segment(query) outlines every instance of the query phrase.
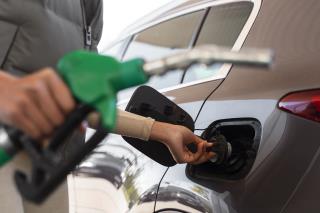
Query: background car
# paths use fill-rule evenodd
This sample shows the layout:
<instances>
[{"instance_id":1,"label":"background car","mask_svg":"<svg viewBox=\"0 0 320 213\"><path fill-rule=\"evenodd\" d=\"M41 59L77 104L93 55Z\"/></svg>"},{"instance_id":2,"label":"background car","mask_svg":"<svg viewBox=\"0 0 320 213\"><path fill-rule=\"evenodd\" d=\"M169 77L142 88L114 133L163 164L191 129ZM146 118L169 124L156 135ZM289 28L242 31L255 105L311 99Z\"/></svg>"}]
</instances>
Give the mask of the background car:
<instances>
[{"instance_id":1,"label":"background car","mask_svg":"<svg viewBox=\"0 0 320 213\"><path fill-rule=\"evenodd\" d=\"M186 111L194 119L195 133L208 140L221 134L230 142L238 155L224 165L218 166L210 162L195 166L183 165L166 166L162 157L169 154L166 149L155 157L150 150L141 148L147 146L158 149L159 144L155 143L141 142L131 145L119 136L109 135L97 150L100 154L105 152L105 158L90 157L80 166L79 171L88 164L98 170L99 175L91 174L89 178L79 174L69 177L70 209L75 212L161 212L165 213L186 212L320 212L320 202L318 202L320 170L319 146L320 118L320 74L319 70L320 30L320 2L316 0L303 1L295 0L205 0L199 1L191 0L162 10L145 17L121 35L111 48L101 53L117 56L121 61L136 57L144 57L147 61L205 44L212 44L229 47L236 51L243 47L270 48L275 51L275 63L270 70L234 67L229 64L216 64L212 66L195 65L186 70L177 70L164 76L152 78L149 85L156 88ZM106 160L120 158L124 163L119 166L117 174L122 179L114 184L114 179L102 174L108 172L109 164L103 168ZM119 107L124 108L133 91L130 89L119 94Z\"/></svg>"}]
</instances>

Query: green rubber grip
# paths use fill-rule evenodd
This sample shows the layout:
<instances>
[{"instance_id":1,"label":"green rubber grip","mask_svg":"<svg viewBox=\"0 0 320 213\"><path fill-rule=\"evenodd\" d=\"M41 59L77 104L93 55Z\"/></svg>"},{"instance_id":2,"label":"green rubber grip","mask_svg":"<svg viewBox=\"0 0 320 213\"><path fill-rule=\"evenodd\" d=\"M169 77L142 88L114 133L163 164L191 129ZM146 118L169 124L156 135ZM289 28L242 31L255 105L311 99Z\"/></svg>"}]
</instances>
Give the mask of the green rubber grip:
<instances>
[{"instance_id":1,"label":"green rubber grip","mask_svg":"<svg viewBox=\"0 0 320 213\"><path fill-rule=\"evenodd\" d=\"M112 57L101 55L95 53L84 51L75 51L66 55L59 61L57 66L58 72L67 84L74 96L81 102L91 106L97 110L101 115L103 127L110 131L115 128L116 118L116 96L119 91L131 87L146 83L148 79L147 75L144 72L143 67L144 61L141 59L135 59L125 62L120 62Z\"/></svg>"},{"instance_id":2,"label":"green rubber grip","mask_svg":"<svg viewBox=\"0 0 320 213\"><path fill-rule=\"evenodd\" d=\"M0 167L1 167L5 164L13 158L11 156L7 154L5 150L0 148Z\"/></svg>"}]
</instances>

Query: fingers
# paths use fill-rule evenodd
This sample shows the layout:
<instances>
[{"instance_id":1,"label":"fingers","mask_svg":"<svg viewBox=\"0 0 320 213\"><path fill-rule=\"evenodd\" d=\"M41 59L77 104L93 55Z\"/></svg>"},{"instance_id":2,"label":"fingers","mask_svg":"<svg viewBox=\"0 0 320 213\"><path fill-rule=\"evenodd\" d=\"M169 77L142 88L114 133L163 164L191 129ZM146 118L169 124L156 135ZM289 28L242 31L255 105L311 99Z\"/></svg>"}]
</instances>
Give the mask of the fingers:
<instances>
[{"instance_id":1,"label":"fingers","mask_svg":"<svg viewBox=\"0 0 320 213\"><path fill-rule=\"evenodd\" d=\"M39 139L41 138L43 134L41 133L40 133L39 129L35 126L33 122L31 122L26 116L21 116L19 119L18 123L17 121L17 128L23 131L24 132L28 135L35 139Z\"/></svg>"},{"instance_id":2,"label":"fingers","mask_svg":"<svg viewBox=\"0 0 320 213\"><path fill-rule=\"evenodd\" d=\"M208 152L206 153L205 153L198 159L194 161L188 162L187 163L194 165L196 165L204 163L208 161L216 155L216 154L212 152Z\"/></svg>"},{"instance_id":3,"label":"fingers","mask_svg":"<svg viewBox=\"0 0 320 213\"><path fill-rule=\"evenodd\" d=\"M197 143L197 149L196 153L192 153L191 151L188 152L189 156L189 160L188 158L189 162L187 163L191 163L199 161L199 160L205 151L205 144L201 142L202 143Z\"/></svg>"},{"instance_id":4,"label":"fingers","mask_svg":"<svg viewBox=\"0 0 320 213\"><path fill-rule=\"evenodd\" d=\"M19 107L18 105L13 104L11 105L6 105L11 107L6 111L5 119L8 121L7 124L10 125L14 126L33 138L37 139L38 138L41 136L41 132L40 131L37 127L25 114Z\"/></svg>"},{"instance_id":5,"label":"fingers","mask_svg":"<svg viewBox=\"0 0 320 213\"><path fill-rule=\"evenodd\" d=\"M49 136L53 132L55 128L63 123L66 114L70 112L74 108L75 104L70 92L64 83L52 69L47 68L31 76L21 80L24 84L24 88L27 92L27 94L31 100L28 104L28 108L26 108L29 119L34 125L38 127L41 137Z\"/></svg>"},{"instance_id":6,"label":"fingers","mask_svg":"<svg viewBox=\"0 0 320 213\"><path fill-rule=\"evenodd\" d=\"M195 165L200 164L206 162L210 159L214 157L216 154L212 152L208 152L207 149L213 146L213 143L209 143L199 137L195 136L195 138L194 143L197 144L197 151L196 153L188 152L189 157L186 162Z\"/></svg>"},{"instance_id":7,"label":"fingers","mask_svg":"<svg viewBox=\"0 0 320 213\"><path fill-rule=\"evenodd\" d=\"M206 162L211 158L215 156L215 153L211 152L206 152L207 148L212 146L212 144L205 141L198 143L198 149L196 154L194 154L194 158L187 163L189 163L194 165L199 164Z\"/></svg>"},{"instance_id":8,"label":"fingers","mask_svg":"<svg viewBox=\"0 0 320 213\"><path fill-rule=\"evenodd\" d=\"M206 162L208 161L216 155L215 153L211 152L206 152L196 161L189 162L191 163L189 164L196 165L201 164Z\"/></svg>"},{"instance_id":9,"label":"fingers","mask_svg":"<svg viewBox=\"0 0 320 213\"><path fill-rule=\"evenodd\" d=\"M64 115L59 106L54 100L49 90L50 90L48 86L43 81L39 81L30 89L31 95L36 104L37 104L39 112L43 115L41 116L46 119L50 124L52 129L62 123L64 119Z\"/></svg>"},{"instance_id":10,"label":"fingers","mask_svg":"<svg viewBox=\"0 0 320 213\"><path fill-rule=\"evenodd\" d=\"M204 149L202 153L200 158L195 161L191 162L190 163L194 165L200 164L206 162L212 158L217 154L213 152L208 152L207 150L208 148L213 146L213 143L209 143L205 141L203 142L204 144Z\"/></svg>"},{"instance_id":11,"label":"fingers","mask_svg":"<svg viewBox=\"0 0 320 213\"><path fill-rule=\"evenodd\" d=\"M75 106L75 102L68 88L64 83L60 77L54 72L54 70L47 68L44 73L46 77L48 87L52 96L57 104L64 113L65 115L73 110Z\"/></svg>"},{"instance_id":12,"label":"fingers","mask_svg":"<svg viewBox=\"0 0 320 213\"><path fill-rule=\"evenodd\" d=\"M24 118L28 119L30 121L27 123L33 123L31 124L39 130L37 131L40 131L42 135L48 135L52 131L53 127L50 122L46 119L38 108L38 107L31 99L26 96L22 96L21 94L21 97L15 97L19 100L16 101L18 105L21 109L23 109Z\"/></svg>"}]
</instances>

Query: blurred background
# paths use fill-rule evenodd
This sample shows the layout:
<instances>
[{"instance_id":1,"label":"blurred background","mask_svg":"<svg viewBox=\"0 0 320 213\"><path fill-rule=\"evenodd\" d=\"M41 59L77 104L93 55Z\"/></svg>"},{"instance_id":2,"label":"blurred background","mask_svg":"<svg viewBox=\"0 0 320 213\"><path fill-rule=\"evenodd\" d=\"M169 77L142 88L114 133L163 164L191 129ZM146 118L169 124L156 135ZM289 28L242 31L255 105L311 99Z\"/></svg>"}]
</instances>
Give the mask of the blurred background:
<instances>
[{"instance_id":1,"label":"blurred background","mask_svg":"<svg viewBox=\"0 0 320 213\"><path fill-rule=\"evenodd\" d=\"M115 39L116 39L120 32L126 28L126 27L134 22L139 19L160 7L165 5L169 3L174 1L172 0L113 0L104 0L104 26L103 30L102 39L99 45L99 49L102 49L106 47Z\"/></svg>"}]
</instances>

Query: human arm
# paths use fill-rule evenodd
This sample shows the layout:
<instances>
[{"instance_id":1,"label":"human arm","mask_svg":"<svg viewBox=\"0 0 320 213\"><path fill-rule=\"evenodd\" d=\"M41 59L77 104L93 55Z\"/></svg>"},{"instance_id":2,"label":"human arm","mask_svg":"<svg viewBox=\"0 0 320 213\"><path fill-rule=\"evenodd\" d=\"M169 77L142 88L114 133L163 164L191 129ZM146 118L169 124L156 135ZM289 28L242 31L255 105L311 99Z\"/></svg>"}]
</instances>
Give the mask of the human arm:
<instances>
[{"instance_id":1,"label":"human arm","mask_svg":"<svg viewBox=\"0 0 320 213\"><path fill-rule=\"evenodd\" d=\"M159 122L151 118L148 118L121 110L118 110L118 114L117 118L116 127L113 131L113 133L122 135L141 139L147 141L150 139L153 140L158 141L166 145L169 149L172 155L177 163L186 163L197 164L205 162L212 158L215 154L211 152L206 152L206 148L212 146L212 143L208 143L207 141L203 140L191 132L190 130L183 126L170 124L169 123ZM197 144L197 153L192 153L186 146L191 143Z\"/></svg>"}]
</instances>

